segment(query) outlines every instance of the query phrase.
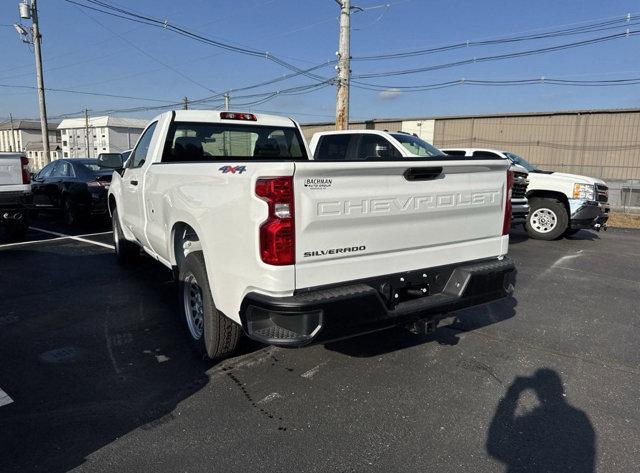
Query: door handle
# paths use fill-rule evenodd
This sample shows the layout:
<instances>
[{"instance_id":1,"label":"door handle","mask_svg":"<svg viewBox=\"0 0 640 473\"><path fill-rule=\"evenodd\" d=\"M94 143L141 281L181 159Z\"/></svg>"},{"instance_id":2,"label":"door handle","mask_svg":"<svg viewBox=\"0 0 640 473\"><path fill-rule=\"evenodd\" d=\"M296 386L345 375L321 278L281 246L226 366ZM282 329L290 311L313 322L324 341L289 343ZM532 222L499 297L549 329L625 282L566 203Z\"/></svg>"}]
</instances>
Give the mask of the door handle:
<instances>
[{"instance_id":1,"label":"door handle","mask_svg":"<svg viewBox=\"0 0 640 473\"><path fill-rule=\"evenodd\" d=\"M403 175L406 180L411 181L418 181L433 180L439 178L440 176L444 176L442 167L417 167L413 168L409 168L405 171Z\"/></svg>"},{"instance_id":2,"label":"door handle","mask_svg":"<svg viewBox=\"0 0 640 473\"><path fill-rule=\"evenodd\" d=\"M130 183L131 185L136 186L138 185L138 181L136 180L131 180Z\"/></svg>"}]
</instances>

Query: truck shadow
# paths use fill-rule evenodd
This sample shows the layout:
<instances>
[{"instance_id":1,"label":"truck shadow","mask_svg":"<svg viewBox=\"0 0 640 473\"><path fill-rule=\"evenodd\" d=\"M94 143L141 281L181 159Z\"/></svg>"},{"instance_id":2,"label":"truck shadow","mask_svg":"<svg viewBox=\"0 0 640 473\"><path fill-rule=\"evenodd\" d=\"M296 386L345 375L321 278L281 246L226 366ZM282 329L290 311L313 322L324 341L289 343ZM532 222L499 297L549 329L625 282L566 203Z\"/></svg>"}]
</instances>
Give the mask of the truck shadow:
<instances>
[{"instance_id":1,"label":"truck shadow","mask_svg":"<svg viewBox=\"0 0 640 473\"><path fill-rule=\"evenodd\" d=\"M588 416L582 411L572 406L567 402L561 378L556 371L544 367L529 377L516 377L499 403L489 428L486 446L488 454L506 465L508 473L540 472L561 473L572 471L586 473L595 472L596 435ZM522 399L523 394L530 390L536 397L534 405L529 398Z\"/></svg>"},{"instance_id":2,"label":"truck shadow","mask_svg":"<svg viewBox=\"0 0 640 473\"><path fill-rule=\"evenodd\" d=\"M373 357L427 343L435 342L442 345L456 345L460 342L459 334L479 329L514 317L516 313L517 299L510 297L492 303L466 309L452 313L433 333L426 335L413 334L403 327L397 327L345 340L325 344L326 349L355 357Z\"/></svg>"},{"instance_id":3,"label":"truck shadow","mask_svg":"<svg viewBox=\"0 0 640 473\"><path fill-rule=\"evenodd\" d=\"M110 251L60 243L3 251L0 262L0 297L2 304L0 320L0 386L14 402L0 407L0 455L3 472L27 472L31 471L64 472L83 464L92 453L137 429L152 430L174 421L174 410L179 403L208 386L213 363L195 358L178 316L176 290L170 272L149 258L142 257L134 267L125 269L118 265ZM240 356L262 347L245 341Z\"/></svg>"},{"instance_id":4,"label":"truck shadow","mask_svg":"<svg viewBox=\"0 0 640 473\"><path fill-rule=\"evenodd\" d=\"M596 241L601 239L599 233L594 231L588 230L580 230L573 235L569 235L561 237L560 239L574 240L585 241ZM529 236L524 229L512 229L509 235L509 243L517 245L524 242L529 240Z\"/></svg>"}]
</instances>

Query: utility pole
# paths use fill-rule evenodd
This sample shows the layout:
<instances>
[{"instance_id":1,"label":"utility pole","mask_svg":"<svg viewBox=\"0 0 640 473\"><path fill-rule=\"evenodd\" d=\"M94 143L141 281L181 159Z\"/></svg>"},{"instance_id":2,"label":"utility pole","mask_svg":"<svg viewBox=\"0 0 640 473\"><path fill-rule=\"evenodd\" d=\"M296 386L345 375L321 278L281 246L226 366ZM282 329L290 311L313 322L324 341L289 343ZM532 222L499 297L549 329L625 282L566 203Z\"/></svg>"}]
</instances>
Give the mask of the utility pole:
<instances>
[{"instance_id":1,"label":"utility pole","mask_svg":"<svg viewBox=\"0 0 640 473\"><path fill-rule=\"evenodd\" d=\"M13 152L17 151L16 146L15 138L14 133L13 120L11 112L9 115L10 119L11 140L11 151Z\"/></svg>"},{"instance_id":2,"label":"utility pole","mask_svg":"<svg viewBox=\"0 0 640 473\"><path fill-rule=\"evenodd\" d=\"M350 55L350 17L351 9L350 0L335 0L341 6L340 16L339 49L337 53L338 57L337 72L336 122L335 125L336 130L346 130L349 126L349 95Z\"/></svg>"},{"instance_id":3,"label":"utility pole","mask_svg":"<svg viewBox=\"0 0 640 473\"><path fill-rule=\"evenodd\" d=\"M91 156L89 144L89 122L88 109L85 108L84 112L85 122L85 138L86 144L87 158L90 158Z\"/></svg>"},{"instance_id":4,"label":"utility pole","mask_svg":"<svg viewBox=\"0 0 640 473\"><path fill-rule=\"evenodd\" d=\"M42 68L41 45L41 35L39 31L39 27L37 5L37 0L31 0L29 5L26 0L18 5L21 18L26 19L31 18L32 22L31 32L32 36L31 41L34 47L35 60L36 64L36 72L38 95L40 114L42 140L44 156L44 166L50 162L50 152L48 126L46 109L44 80ZM20 27L15 26L21 35Z\"/></svg>"},{"instance_id":5,"label":"utility pole","mask_svg":"<svg viewBox=\"0 0 640 473\"><path fill-rule=\"evenodd\" d=\"M183 99L183 104L184 102L183 108L184 110L188 110L189 102L188 97L185 96Z\"/></svg>"},{"instance_id":6,"label":"utility pole","mask_svg":"<svg viewBox=\"0 0 640 473\"><path fill-rule=\"evenodd\" d=\"M224 95L224 103L225 111L229 111L230 100L230 96L228 92L225 92Z\"/></svg>"}]
</instances>

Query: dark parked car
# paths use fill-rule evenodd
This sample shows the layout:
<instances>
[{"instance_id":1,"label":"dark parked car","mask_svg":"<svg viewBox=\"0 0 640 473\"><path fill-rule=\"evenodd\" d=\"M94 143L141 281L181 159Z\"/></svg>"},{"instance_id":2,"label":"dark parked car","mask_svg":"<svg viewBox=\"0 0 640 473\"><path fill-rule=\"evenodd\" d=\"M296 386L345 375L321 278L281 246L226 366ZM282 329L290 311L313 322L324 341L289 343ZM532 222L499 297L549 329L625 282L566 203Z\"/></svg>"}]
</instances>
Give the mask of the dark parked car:
<instances>
[{"instance_id":1,"label":"dark parked car","mask_svg":"<svg viewBox=\"0 0 640 473\"><path fill-rule=\"evenodd\" d=\"M30 205L31 209L36 212L53 211L61 212L66 224L73 225L90 216L97 215L105 215L107 211L107 193L111 180L113 169L106 169L98 165L98 159L61 159L53 162L45 167L33 177L31 185L32 194Z\"/></svg>"}]
</instances>

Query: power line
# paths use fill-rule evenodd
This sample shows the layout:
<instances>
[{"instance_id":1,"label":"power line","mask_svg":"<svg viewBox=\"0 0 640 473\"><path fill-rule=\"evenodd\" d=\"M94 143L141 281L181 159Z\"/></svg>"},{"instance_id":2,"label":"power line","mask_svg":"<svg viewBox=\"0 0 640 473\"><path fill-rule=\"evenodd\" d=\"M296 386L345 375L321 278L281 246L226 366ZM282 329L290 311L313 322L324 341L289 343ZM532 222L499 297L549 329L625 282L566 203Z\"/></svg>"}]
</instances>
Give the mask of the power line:
<instances>
[{"instance_id":1,"label":"power line","mask_svg":"<svg viewBox=\"0 0 640 473\"><path fill-rule=\"evenodd\" d=\"M394 59L411 57L477 46L482 46L511 43L573 35L584 34L599 31L609 30L622 27L623 25L628 27L640 24L638 14L628 14L623 17L597 21L579 27L558 29L550 31L544 33L515 36L506 36L490 39L459 42L436 47L426 48L408 51L365 56L356 56L351 59L354 61L368 61Z\"/></svg>"},{"instance_id":2,"label":"power line","mask_svg":"<svg viewBox=\"0 0 640 473\"><path fill-rule=\"evenodd\" d=\"M254 98L260 98L252 102L237 105L246 106L264 103L279 96L292 95L297 95L305 93L309 93L326 87L332 83L329 80L324 83L315 83L307 85L293 87L279 91L266 92L258 94L254 94L243 96L237 96L233 99ZM183 104L182 100L164 105L152 106L142 106L118 109L110 109L94 111L94 114L103 114L130 113L152 111L159 111L167 109L180 108ZM222 102L224 93L218 95L189 101L190 106L209 103ZM53 118L66 118L81 115L83 111L61 114Z\"/></svg>"},{"instance_id":3,"label":"power line","mask_svg":"<svg viewBox=\"0 0 640 473\"><path fill-rule=\"evenodd\" d=\"M359 81L352 81L353 86L361 89L377 91L387 91L392 90L402 92L419 92L463 85L492 86L511 86L534 85L558 85L571 86L594 87L623 86L640 84L640 77L622 79L600 80L579 80L548 78L543 76L538 78L520 79L490 80L468 79L464 78L456 80L420 85L406 86L375 84Z\"/></svg>"},{"instance_id":4,"label":"power line","mask_svg":"<svg viewBox=\"0 0 640 473\"><path fill-rule=\"evenodd\" d=\"M409 69L354 75L351 77L361 79L379 77L398 76L432 71L467 65L477 63L510 59L552 52L605 42L626 37L634 36L640 33L640 29L611 35L597 37L584 40L547 47L516 52L490 56L476 57L448 63Z\"/></svg>"},{"instance_id":5,"label":"power line","mask_svg":"<svg viewBox=\"0 0 640 473\"><path fill-rule=\"evenodd\" d=\"M246 47L237 46L224 42L216 40L174 25L167 20L162 21L145 15L141 15L125 9L114 6L102 1L96 0L82 0L87 3L81 3L74 0L64 0L77 6L131 21L167 30L205 44L225 50L255 57L262 57L293 71L302 73L303 69L291 64L268 52ZM323 81L326 79L312 74L303 74L308 77L319 81Z\"/></svg>"},{"instance_id":6,"label":"power line","mask_svg":"<svg viewBox=\"0 0 640 473\"><path fill-rule=\"evenodd\" d=\"M188 75L155 57L141 48L133 42L113 30L102 23L86 12L80 9L82 13L106 30L128 44L142 54L146 56L190 82L213 93L217 92L195 80Z\"/></svg>"},{"instance_id":7,"label":"power line","mask_svg":"<svg viewBox=\"0 0 640 473\"><path fill-rule=\"evenodd\" d=\"M120 95L104 93L81 91L68 89L64 89L52 88L46 87L45 90L49 92L57 92L93 96L97 96L113 98L120 98L124 99L148 101L166 103L173 103L173 101L165 100L143 97ZM19 85L7 84L0 84L0 87L5 88L11 88L28 89L33 90L38 87L32 86Z\"/></svg>"}]
</instances>

